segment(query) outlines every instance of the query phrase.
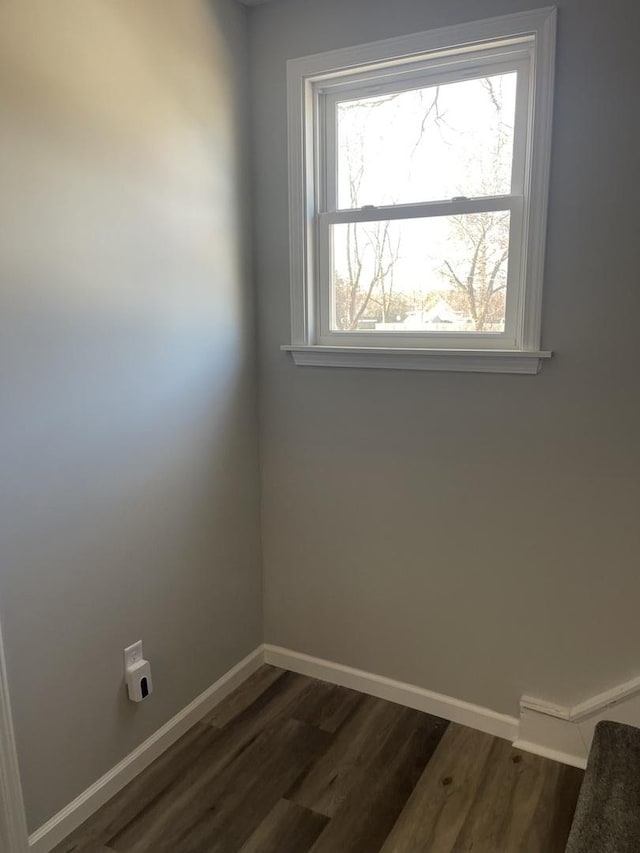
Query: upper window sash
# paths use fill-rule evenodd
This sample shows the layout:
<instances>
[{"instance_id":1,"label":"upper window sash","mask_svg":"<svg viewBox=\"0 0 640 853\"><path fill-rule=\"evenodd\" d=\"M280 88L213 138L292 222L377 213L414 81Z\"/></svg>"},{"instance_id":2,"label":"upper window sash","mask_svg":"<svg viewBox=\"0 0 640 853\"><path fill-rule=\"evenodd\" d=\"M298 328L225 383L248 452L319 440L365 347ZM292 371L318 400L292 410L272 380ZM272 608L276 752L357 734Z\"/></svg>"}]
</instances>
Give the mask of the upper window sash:
<instances>
[{"instance_id":1,"label":"upper window sash","mask_svg":"<svg viewBox=\"0 0 640 853\"><path fill-rule=\"evenodd\" d=\"M315 109L318 124L315 151L315 171L318 176L318 185L316 195L316 214L338 210L338 152L337 109L338 103L383 94L393 94L513 72L517 73L512 164L511 193L523 195L526 189L527 140L530 136L531 69L533 55L530 49L516 51L505 61L502 53L488 50L481 63L474 55L450 64L446 70L415 72L398 80L390 68L386 70L393 78L373 84L370 72L334 86L320 85L314 87Z\"/></svg>"}]
</instances>

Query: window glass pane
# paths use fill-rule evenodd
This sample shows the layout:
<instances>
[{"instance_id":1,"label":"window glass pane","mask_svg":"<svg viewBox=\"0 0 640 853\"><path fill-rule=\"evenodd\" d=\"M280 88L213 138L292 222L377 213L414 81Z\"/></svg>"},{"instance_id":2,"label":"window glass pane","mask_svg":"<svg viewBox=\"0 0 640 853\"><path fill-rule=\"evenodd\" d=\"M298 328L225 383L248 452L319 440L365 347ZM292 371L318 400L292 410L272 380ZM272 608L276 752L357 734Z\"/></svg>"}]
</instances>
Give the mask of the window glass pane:
<instances>
[{"instance_id":1,"label":"window glass pane","mask_svg":"<svg viewBox=\"0 0 640 853\"><path fill-rule=\"evenodd\" d=\"M338 208L343 209L449 199L455 196L480 196L506 194L511 191L511 176L517 71L482 78L341 102L337 103L338 169Z\"/></svg>"},{"instance_id":2,"label":"window glass pane","mask_svg":"<svg viewBox=\"0 0 640 853\"><path fill-rule=\"evenodd\" d=\"M332 260L331 269L331 331L396 333L401 332L465 332L504 333L510 214L507 210L445 217L331 225Z\"/></svg>"}]
</instances>

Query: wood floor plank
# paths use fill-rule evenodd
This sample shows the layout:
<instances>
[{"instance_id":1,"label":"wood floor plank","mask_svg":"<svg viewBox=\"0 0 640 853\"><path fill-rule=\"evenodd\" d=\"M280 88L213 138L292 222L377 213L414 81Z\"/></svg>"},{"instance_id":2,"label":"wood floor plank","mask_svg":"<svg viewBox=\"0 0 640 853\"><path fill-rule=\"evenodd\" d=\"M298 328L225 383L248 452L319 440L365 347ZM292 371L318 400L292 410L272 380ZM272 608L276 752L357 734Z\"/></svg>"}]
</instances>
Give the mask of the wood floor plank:
<instances>
[{"instance_id":1,"label":"wood floor plank","mask_svg":"<svg viewBox=\"0 0 640 853\"><path fill-rule=\"evenodd\" d=\"M292 706L290 713L293 718L308 723L328 732L335 733L338 729L364 700L364 696L346 688L320 681L312 681L308 688Z\"/></svg>"},{"instance_id":2,"label":"wood floor plank","mask_svg":"<svg viewBox=\"0 0 640 853\"><path fill-rule=\"evenodd\" d=\"M548 853L552 843L545 831L544 845L540 847L541 839L531 830L547 781L547 775L553 764L546 759L514 749L508 741L495 738L485 766L485 770L478 794L468 814L451 853L495 853L498 849L515 853Z\"/></svg>"},{"instance_id":3,"label":"wood floor plank","mask_svg":"<svg viewBox=\"0 0 640 853\"><path fill-rule=\"evenodd\" d=\"M382 848L383 853L449 853L453 848L468 813L476 797L494 740L492 736L452 723L448 727L401 814Z\"/></svg>"},{"instance_id":4,"label":"wood floor plank","mask_svg":"<svg viewBox=\"0 0 640 853\"><path fill-rule=\"evenodd\" d=\"M211 744L217 736L215 729L197 724L191 729L103 807L56 848L52 853L81 853L98 849L101 842L104 848L106 840L119 832L160 797Z\"/></svg>"},{"instance_id":5,"label":"wood floor plank","mask_svg":"<svg viewBox=\"0 0 640 853\"><path fill-rule=\"evenodd\" d=\"M376 752L402 714L402 707L373 697L367 696L342 728L338 732L326 752L304 777L286 794L287 798L313 811L332 817L348 795L353 785L357 782L360 769L365 765L371 752Z\"/></svg>"},{"instance_id":6,"label":"wood floor plank","mask_svg":"<svg viewBox=\"0 0 640 853\"><path fill-rule=\"evenodd\" d=\"M192 819L193 803L199 804L215 780L268 726L276 726L284 719L288 707L308 686L307 678L291 673L286 673L256 698L253 704L237 715L222 729L206 726L212 734L210 742L175 781L164 789L160 795L141 809L127 824L111 835L103 836L101 840L116 851L128 851L139 839L149 836L162 837L165 829Z\"/></svg>"},{"instance_id":7,"label":"wood floor plank","mask_svg":"<svg viewBox=\"0 0 640 853\"><path fill-rule=\"evenodd\" d=\"M313 853L376 853L382 846L431 757L448 725L447 721L404 708L402 714L378 748L373 750L357 774L349 794L336 812L312 849Z\"/></svg>"},{"instance_id":8,"label":"wood floor plank","mask_svg":"<svg viewBox=\"0 0 640 853\"><path fill-rule=\"evenodd\" d=\"M544 853L564 853L583 776L583 770L542 759L545 764L545 782L536 808L531 818L525 849L529 851L544 851Z\"/></svg>"},{"instance_id":9,"label":"wood floor plank","mask_svg":"<svg viewBox=\"0 0 640 853\"><path fill-rule=\"evenodd\" d=\"M144 853L150 849L161 853L173 853L177 850L202 851L209 853L236 853L282 797L284 793L324 748L330 735L297 720L288 719L275 726L268 728L244 751L242 755L222 772L200 800L205 809L192 809L190 819L173 825L170 834L164 833L161 838L154 834L132 848L132 853Z\"/></svg>"},{"instance_id":10,"label":"wood floor plank","mask_svg":"<svg viewBox=\"0 0 640 853\"><path fill-rule=\"evenodd\" d=\"M205 717L201 721L220 728L226 725L240 714L245 711L269 688L286 674L284 670L264 664Z\"/></svg>"},{"instance_id":11,"label":"wood floor plank","mask_svg":"<svg viewBox=\"0 0 640 853\"><path fill-rule=\"evenodd\" d=\"M264 821L259 825L241 849L239 853L308 853L329 820L326 816L318 814L283 798L275 806Z\"/></svg>"}]
</instances>

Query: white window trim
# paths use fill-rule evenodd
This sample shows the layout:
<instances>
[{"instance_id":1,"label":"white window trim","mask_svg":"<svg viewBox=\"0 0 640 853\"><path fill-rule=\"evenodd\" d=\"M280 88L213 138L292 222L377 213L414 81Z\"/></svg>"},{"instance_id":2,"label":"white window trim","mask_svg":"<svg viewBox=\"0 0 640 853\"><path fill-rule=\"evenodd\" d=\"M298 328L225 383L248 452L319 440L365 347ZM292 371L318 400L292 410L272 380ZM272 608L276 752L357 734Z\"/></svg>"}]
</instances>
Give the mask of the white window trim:
<instances>
[{"instance_id":1,"label":"white window trim","mask_svg":"<svg viewBox=\"0 0 640 853\"><path fill-rule=\"evenodd\" d=\"M291 60L287 64L291 305L291 343L281 347L291 352L296 364L305 365L486 372L537 373L543 360L553 354L540 349L542 296L550 159L555 50L556 10L552 6L542 9L453 26ZM532 46L535 79L530 106L532 125L531 159L528 167L529 193L525 270L525 306L520 345L515 349L378 346L330 346L317 344L315 293L316 260L313 255L316 220L316 178L309 180L315 169L314 132L314 87L325 77L346 76L384 62L409 64L434 51L467 49L471 52L485 41L520 38Z\"/></svg>"}]
</instances>

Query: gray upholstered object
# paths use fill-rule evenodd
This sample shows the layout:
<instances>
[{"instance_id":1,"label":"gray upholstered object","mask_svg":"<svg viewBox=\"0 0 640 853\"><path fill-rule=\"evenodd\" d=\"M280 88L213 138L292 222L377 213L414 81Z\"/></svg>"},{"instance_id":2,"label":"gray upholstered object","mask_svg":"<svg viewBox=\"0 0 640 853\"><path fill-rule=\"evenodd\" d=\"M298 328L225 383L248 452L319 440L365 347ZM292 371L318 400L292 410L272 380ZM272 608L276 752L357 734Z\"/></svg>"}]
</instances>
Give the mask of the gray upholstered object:
<instances>
[{"instance_id":1,"label":"gray upholstered object","mask_svg":"<svg viewBox=\"0 0 640 853\"><path fill-rule=\"evenodd\" d=\"M597 725L567 847L565 853L638 853L640 849L640 729L626 725L605 721Z\"/></svg>"}]
</instances>

